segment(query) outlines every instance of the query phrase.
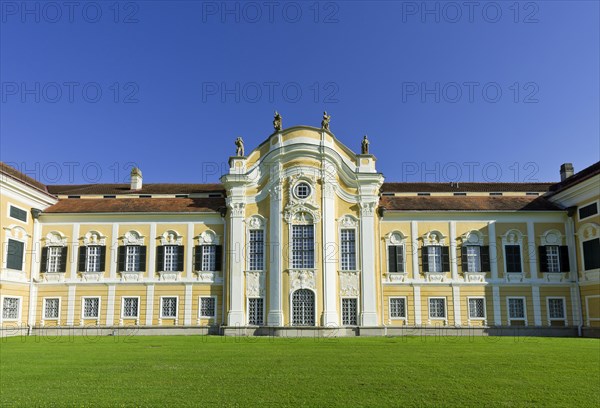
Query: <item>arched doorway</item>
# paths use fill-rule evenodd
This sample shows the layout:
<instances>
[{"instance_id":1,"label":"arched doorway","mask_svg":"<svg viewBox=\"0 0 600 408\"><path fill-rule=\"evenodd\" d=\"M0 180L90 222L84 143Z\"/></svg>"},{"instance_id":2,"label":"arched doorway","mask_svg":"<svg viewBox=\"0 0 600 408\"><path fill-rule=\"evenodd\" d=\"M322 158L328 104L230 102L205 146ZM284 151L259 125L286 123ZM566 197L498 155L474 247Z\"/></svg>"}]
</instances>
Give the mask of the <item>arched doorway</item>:
<instances>
[{"instance_id":1,"label":"arched doorway","mask_svg":"<svg viewBox=\"0 0 600 408\"><path fill-rule=\"evenodd\" d=\"M315 295L310 289L298 289L292 295L292 326L315 326Z\"/></svg>"}]
</instances>

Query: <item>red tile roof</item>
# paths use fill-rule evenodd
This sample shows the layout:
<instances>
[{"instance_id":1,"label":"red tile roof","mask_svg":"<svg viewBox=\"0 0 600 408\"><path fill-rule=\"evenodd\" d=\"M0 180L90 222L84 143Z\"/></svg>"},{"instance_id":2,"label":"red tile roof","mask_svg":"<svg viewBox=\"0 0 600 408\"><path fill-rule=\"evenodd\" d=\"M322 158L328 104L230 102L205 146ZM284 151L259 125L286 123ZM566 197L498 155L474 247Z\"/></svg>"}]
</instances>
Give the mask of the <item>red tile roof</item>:
<instances>
[{"instance_id":1,"label":"red tile roof","mask_svg":"<svg viewBox=\"0 0 600 408\"><path fill-rule=\"evenodd\" d=\"M560 211L562 209L544 198L535 196L494 196L482 197L472 196L450 197L420 196L404 197L393 197L383 196L380 201L380 206L386 210L397 211Z\"/></svg>"},{"instance_id":2,"label":"red tile roof","mask_svg":"<svg viewBox=\"0 0 600 408\"><path fill-rule=\"evenodd\" d=\"M150 183L143 184L143 188L139 190L131 190L129 184L92 184L70 185L51 185L47 187L51 193L59 195L134 195L145 194L182 194L205 193L211 192L220 193L224 193L224 187L220 184L185 184L163 183Z\"/></svg>"},{"instance_id":3,"label":"red tile roof","mask_svg":"<svg viewBox=\"0 0 600 408\"><path fill-rule=\"evenodd\" d=\"M0 162L0 173L3 175L19 181L25 184L46 194L50 195L45 185L31 177L24 174L13 167L3 162Z\"/></svg>"},{"instance_id":4,"label":"red tile roof","mask_svg":"<svg viewBox=\"0 0 600 408\"><path fill-rule=\"evenodd\" d=\"M424 192L428 192L432 193L437 192L538 192L542 193L547 192L554 183L550 182L530 183L516 183L494 182L437 183L433 182L384 182L381 188L381 192L415 193Z\"/></svg>"},{"instance_id":5,"label":"red tile roof","mask_svg":"<svg viewBox=\"0 0 600 408\"><path fill-rule=\"evenodd\" d=\"M46 213L157 213L191 213L218 212L225 208L225 198L122 198L118 199L67 199L61 200L56 204L43 211Z\"/></svg>"},{"instance_id":6,"label":"red tile roof","mask_svg":"<svg viewBox=\"0 0 600 408\"><path fill-rule=\"evenodd\" d=\"M554 184L549 190L554 194L555 194L572 186L590 178L596 175L600 174L600 161L584 169L561 182Z\"/></svg>"}]
</instances>

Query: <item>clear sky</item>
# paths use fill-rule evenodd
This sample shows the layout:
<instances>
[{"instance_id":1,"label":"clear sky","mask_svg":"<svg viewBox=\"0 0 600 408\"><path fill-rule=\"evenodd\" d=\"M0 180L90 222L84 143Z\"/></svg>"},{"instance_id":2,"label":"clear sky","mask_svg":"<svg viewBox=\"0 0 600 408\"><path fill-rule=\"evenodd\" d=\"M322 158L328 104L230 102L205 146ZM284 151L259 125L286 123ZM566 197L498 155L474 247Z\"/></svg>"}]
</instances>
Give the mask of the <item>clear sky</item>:
<instances>
[{"instance_id":1,"label":"clear sky","mask_svg":"<svg viewBox=\"0 0 600 408\"><path fill-rule=\"evenodd\" d=\"M49 184L127 181L131 162L142 168L145 182L215 182L226 169L228 156L235 154L234 139L243 136L247 153L272 133L273 110L282 113L284 127L299 125L319 126L324 109L331 115L331 131L344 143L358 152L363 134L368 134L379 168L388 181L555 181L562 162L573 162L577 171L600 160L599 1L479 1L475 2L259 1L255 2L171 1L22 2L0 1L1 160L18 165L23 172Z\"/></svg>"}]
</instances>

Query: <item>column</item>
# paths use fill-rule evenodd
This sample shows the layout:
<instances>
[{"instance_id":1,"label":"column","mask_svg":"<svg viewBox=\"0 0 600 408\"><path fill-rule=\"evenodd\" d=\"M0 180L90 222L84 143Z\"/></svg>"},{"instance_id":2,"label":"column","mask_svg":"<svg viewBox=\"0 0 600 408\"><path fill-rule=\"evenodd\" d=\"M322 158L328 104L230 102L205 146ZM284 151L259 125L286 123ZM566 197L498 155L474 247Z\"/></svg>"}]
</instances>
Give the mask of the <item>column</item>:
<instances>
[{"instance_id":1,"label":"column","mask_svg":"<svg viewBox=\"0 0 600 408\"><path fill-rule=\"evenodd\" d=\"M111 326L114 324L115 302L115 296L116 288L114 284L108 286L107 308L106 315L106 326Z\"/></svg>"},{"instance_id":2,"label":"column","mask_svg":"<svg viewBox=\"0 0 600 408\"><path fill-rule=\"evenodd\" d=\"M67 310L67 320L66 325L69 326L73 326L74 324L75 308L75 302L76 286L74 285L69 285L68 287Z\"/></svg>"},{"instance_id":3,"label":"column","mask_svg":"<svg viewBox=\"0 0 600 408\"><path fill-rule=\"evenodd\" d=\"M415 326L421 326L422 324L421 309L421 290L420 286L413 286L414 304Z\"/></svg>"},{"instance_id":4,"label":"column","mask_svg":"<svg viewBox=\"0 0 600 408\"><path fill-rule=\"evenodd\" d=\"M78 223L74 223L72 230L72 240L73 244L72 246L73 252L70 257L70 280L74 281L77 279L78 265L79 241L80 230L80 226Z\"/></svg>"},{"instance_id":5,"label":"column","mask_svg":"<svg viewBox=\"0 0 600 408\"><path fill-rule=\"evenodd\" d=\"M413 279L418 281L420 278L419 264L418 251L418 225L416 221L411 221L411 239L410 246L411 244L412 263Z\"/></svg>"},{"instance_id":6,"label":"column","mask_svg":"<svg viewBox=\"0 0 600 408\"><path fill-rule=\"evenodd\" d=\"M147 259L148 271L148 276L147 274L149 280L154 280L156 268L156 241L157 227L156 223L151 223L150 228L150 236L148 240L148 255Z\"/></svg>"},{"instance_id":7,"label":"column","mask_svg":"<svg viewBox=\"0 0 600 408\"><path fill-rule=\"evenodd\" d=\"M29 327L33 327L35 324L37 304L37 294L38 292L37 287L34 283L34 279L39 279L40 264L41 228L39 221L40 210L32 209L31 212L33 220L33 230L31 254L31 268L29 272L30 287L29 300L29 304L28 323Z\"/></svg>"},{"instance_id":8,"label":"column","mask_svg":"<svg viewBox=\"0 0 600 408\"><path fill-rule=\"evenodd\" d=\"M230 258L229 267L230 309L228 315L228 326L245 326L244 307L244 281L242 255L242 251L244 247L244 225L245 203L234 202L232 197L228 203L230 211L230 226L229 233L231 245L228 251Z\"/></svg>"},{"instance_id":9,"label":"column","mask_svg":"<svg viewBox=\"0 0 600 408\"><path fill-rule=\"evenodd\" d=\"M492 297L494 313L494 323L497 327L502 325L501 314L501 309L500 288L497 286L493 286L492 289Z\"/></svg>"},{"instance_id":10,"label":"column","mask_svg":"<svg viewBox=\"0 0 600 408\"><path fill-rule=\"evenodd\" d=\"M375 249L376 235L375 216L376 202L361 202L361 235L362 261L362 272L361 270L362 286L361 291L362 299L361 326L375 326L378 324L377 320L376 281L375 264L376 258Z\"/></svg>"},{"instance_id":11,"label":"column","mask_svg":"<svg viewBox=\"0 0 600 408\"><path fill-rule=\"evenodd\" d=\"M456 252L457 254L456 233L456 222L454 221L449 222L450 246L450 258L451 276L453 281L458 281L457 263Z\"/></svg>"},{"instance_id":12,"label":"column","mask_svg":"<svg viewBox=\"0 0 600 408\"><path fill-rule=\"evenodd\" d=\"M490 221L488 224L489 239L490 259L490 265L491 279L494 281L498 279L498 262L497 264L498 256L496 240L496 234L495 221Z\"/></svg>"},{"instance_id":13,"label":"column","mask_svg":"<svg viewBox=\"0 0 600 408\"><path fill-rule=\"evenodd\" d=\"M109 277L111 281L116 280L117 258L118 244L119 226L117 223L113 223L112 230L112 234L110 244L110 262Z\"/></svg>"},{"instance_id":14,"label":"column","mask_svg":"<svg viewBox=\"0 0 600 408\"><path fill-rule=\"evenodd\" d=\"M153 322L153 317L154 295L154 286L155 285L151 284L147 286L146 301L146 325L148 326L152 326Z\"/></svg>"},{"instance_id":15,"label":"column","mask_svg":"<svg viewBox=\"0 0 600 408\"><path fill-rule=\"evenodd\" d=\"M194 227L193 223L188 223L187 228L186 240L185 259L185 271L186 271L185 275L186 279L191 280L193 279L193 261L194 247L193 243Z\"/></svg>"},{"instance_id":16,"label":"column","mask_svg":"<svg viewBox=\"0 0 600 408\"><path fill-rule=\"evenodd\" d=\"M192 291L193 287L192 284L186 284L185 286L184 315L184 325L186 326L191 325L192 319L192 304L193 300L192 295Z\"/></svg>"},{"instance_id":17,"label":"column","mask_svg":"<svg viewBox=\"0 0 600 408\"><path fill-rule=\"evenodd\" d=\"M540 293L540 287L536 285L535 284L532 288L533 311L534 315L534 325L537 326L541 326L542 324L541 316Z\"/></svg>"},{"instance_id":18,"label":"column","mask_svg":"<svg viewBox=\"0 0 600 408\"><path fill-rule=\"evenodd\" d=\"M537 268L538 270L537 261L537 249L535 243L535 232L534 225L533 221L527 221L527 233L529 265L531 280L533 281L537 280Z\"/></svg>"},{"instance_id":19,"label":"column","mask_svg":"<svg viewBox=\"0 0 600 408\"><path fill-rule=\"evenodd\" d=\"M269 309L267 317L267 324L270 326L283 326L283 314L281 297L282 295L281 281L282 269L282 246L281 248L282 226L282 187L279 180L270 190L269 236L269 245L267 245L269 253L269 269L268 273L269 279Z\"/></svg>"},{"instance_id":20,"label":"column","mask_svg":"<svg viewBox=\"0 0 600 408\"><path fill-rule=\"evenodd\" d=\"M322 260L322 268L324 276L323 283L324 281L324 312L322 321L324 326L333 327L338 325L339 321L336 304L337 302L337 256L332 258L323 253ZM333 188L328 180L324 180L322 192L322 215L323 238L322 248L338 248L337 244L337 233L335 217L335 205ZM367 309L367 305L363 302L362 306L363 314ZM365 262L372 262L366 260L368 257L363 254L363 268ZM376 316L375 323L370 325L376 325ZM375 269L373 265L373 274ZM372 296L375 297L375 291ZM365 272L363 269L363 277ZM373 237L372 244L375 238Z\"/></svg>"},{"instance_id":21,"label":"column","mask_svg":"<svg viewBox=\"0 0 600 408\"><path fill-rule=\"evenodd\" d=\"M461 307L460 288L459 286L454 286L452 287L453 295L453 301L454 321L454 325L458 327L462 325Z\"/></svg>"}]
</instances>

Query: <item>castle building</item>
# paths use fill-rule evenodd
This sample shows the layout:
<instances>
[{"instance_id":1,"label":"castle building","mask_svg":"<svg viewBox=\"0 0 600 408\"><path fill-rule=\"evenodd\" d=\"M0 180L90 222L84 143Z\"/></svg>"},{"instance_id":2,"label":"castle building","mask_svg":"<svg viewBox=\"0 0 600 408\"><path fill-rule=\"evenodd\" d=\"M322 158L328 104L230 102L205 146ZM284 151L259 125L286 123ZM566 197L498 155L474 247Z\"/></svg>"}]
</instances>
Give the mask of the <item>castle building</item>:
<instances>
[{"instance_id":1,"label":"castle building","mask_svg":"<svg viewBox=\"0 0 600 408\"><path fill-rule=\"evenodd\" d=\"M0 165L0 213L2 240L0 282L2 336L53 328L94 328L108 331L127 326L153 332L276 334L333 331L339 335L377 335L411 333L438 328L494 334L521 332L557 335L598 335L600 328L600 162L574 174L571 164L562 165L560 183L470 183L386 182L364 140L361 154L354 153L330 132L327 119L321 128L300 126L284 129L276 124L275 132L246 156L240 139L237 154L229 159L229 169L218 184L144 184L140 169L133 169L129 184L45 185L5 164Z\"/></svg>"}]
</instances>

